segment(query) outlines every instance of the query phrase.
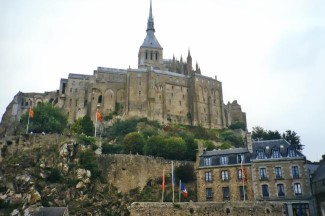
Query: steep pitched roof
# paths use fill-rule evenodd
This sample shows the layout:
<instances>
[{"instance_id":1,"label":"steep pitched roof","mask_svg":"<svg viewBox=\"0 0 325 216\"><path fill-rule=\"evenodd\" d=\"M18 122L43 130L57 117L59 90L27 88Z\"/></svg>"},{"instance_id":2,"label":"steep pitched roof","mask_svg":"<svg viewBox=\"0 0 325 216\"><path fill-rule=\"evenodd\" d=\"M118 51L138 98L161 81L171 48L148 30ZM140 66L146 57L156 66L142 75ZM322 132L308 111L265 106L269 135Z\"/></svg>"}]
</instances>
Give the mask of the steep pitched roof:
<instances>
[{"instance_id":1,"label":"steep pitched roof","mask_svg":"<svg viewBox=\"0 0 325 216\"><path fill-rule=\"evenodd\" d=\"M257 151L259 150L263 150L265 154L266 158L271 158L273 148L279 150L281 157L285 158L288 157L288 153L289 149L295 151L296 157L304 157L304 155L293 147L287 141L283 139L278 139L274 140L269 140L257 141L253 141L253 148L252 159L255 159L257 156Z\"/></svg>"},{"instance_id":2,"label":"steep pitched roof","mask_svg":"<svg viewBox=\"0 0 325 216\"><path fill-rule=\"evenodd\" d=\"M312 178L312 182L316 182L318 181L325 180L325 161L322 161L315 172L314 173Z\"/></svg>"}]
</instances>

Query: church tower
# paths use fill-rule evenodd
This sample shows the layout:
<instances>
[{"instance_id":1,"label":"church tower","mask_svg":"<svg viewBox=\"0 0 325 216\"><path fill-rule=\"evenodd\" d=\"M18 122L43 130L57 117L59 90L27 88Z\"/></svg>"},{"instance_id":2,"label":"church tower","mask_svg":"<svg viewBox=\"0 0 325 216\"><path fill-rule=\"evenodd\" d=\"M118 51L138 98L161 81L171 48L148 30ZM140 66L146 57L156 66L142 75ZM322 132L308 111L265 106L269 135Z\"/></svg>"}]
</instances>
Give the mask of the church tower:
<instances>
[{"instance_id":1,"label":"church tower","mask_svg":"<svg viewBox=\"0 0 325 216\"><path fill-rule=\"evenodd\" d=\"M152 4L150 0L149 18L148 19L146 33L147 31L147 34L142 45L141 44L140 49L138 55L138 68L141 68L152 67L155 69L162 69L163 61L163 50L155 36L154 20L152 14Z\"/></svg>"}]
</instances>

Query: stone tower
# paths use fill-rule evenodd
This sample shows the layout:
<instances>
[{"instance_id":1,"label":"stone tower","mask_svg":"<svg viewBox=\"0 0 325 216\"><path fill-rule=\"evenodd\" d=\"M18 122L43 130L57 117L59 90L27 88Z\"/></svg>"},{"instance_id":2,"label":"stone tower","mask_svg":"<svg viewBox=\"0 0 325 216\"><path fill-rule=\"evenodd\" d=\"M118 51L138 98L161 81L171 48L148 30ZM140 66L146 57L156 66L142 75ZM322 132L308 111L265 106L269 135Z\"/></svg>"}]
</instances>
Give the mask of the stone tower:
<instances>
[{"instance_id":1,"label":"stone tower","mask_svg":"<svg viewBox=\"0 0 325 216\"><path fill-rule=\"evenodd\" d=\"M154 21L152 13L152 2L150 1L149 17L147 23L147 27L146 31L147 33L143 43L140 48L138 55L138 68L141 68L152 67L155 69L162 69L161 67L163 63L163 49L160 45L155 35Z\"/></svg>"}]
</instances>

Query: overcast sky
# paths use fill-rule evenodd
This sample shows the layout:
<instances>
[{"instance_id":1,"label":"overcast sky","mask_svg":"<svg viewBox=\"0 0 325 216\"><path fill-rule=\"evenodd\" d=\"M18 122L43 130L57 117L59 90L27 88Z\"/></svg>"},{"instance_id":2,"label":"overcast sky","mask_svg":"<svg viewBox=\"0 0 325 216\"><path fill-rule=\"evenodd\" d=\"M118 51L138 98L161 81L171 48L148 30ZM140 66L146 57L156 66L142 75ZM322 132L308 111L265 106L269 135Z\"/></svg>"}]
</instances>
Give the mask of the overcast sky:
<instances>
[{"instance_id":1,"label":"overcast sky","mask_svg":"<svg viewBox=\"0 0 325 216\"><path fill-rule=\"evenodd\" d=\"M288 129L296 131L305 147L303 152L309 160L318 161L325 152L325 0L319 0L206 0L153 0L153 12L157 38L164 50L164 59L175 57L179 59L181 55L185 58L189 48L195 65L197 60L203 75L215 77L222 82L225 103L236 99L246 113L249 130L256 125L269 130L277 130L281 133ZM118 68L137 68L137 57L139 48L144 39L149 9L149 0L28 0L0 0L0 89L1 93L0 114L4 113L7 106L18 91L27 92L41 92L59 89L60 78L67 78L69 73L91 74L98 66Z\"/></svg>"}]
</instances>

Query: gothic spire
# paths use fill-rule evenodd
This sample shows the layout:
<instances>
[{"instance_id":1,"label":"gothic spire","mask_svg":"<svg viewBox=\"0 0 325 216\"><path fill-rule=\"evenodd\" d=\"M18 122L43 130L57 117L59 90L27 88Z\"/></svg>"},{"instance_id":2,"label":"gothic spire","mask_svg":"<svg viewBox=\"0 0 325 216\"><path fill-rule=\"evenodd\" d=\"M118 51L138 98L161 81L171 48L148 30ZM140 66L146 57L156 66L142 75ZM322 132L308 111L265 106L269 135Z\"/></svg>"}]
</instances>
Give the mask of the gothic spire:
<instances>
[{"instance_id":1,"label":"gothic spire","mask_svg":"<svg viewBox=\"0 0 325 216\"><path fill-rule=\"evenodd\" d=\"M154 22L152 14L152 1L150 0L150 3L149 16L147 24L147 30L146 28L147 33L148 31L152 31L155 32L154 26Z\"/></svg>"}]
</instances>

